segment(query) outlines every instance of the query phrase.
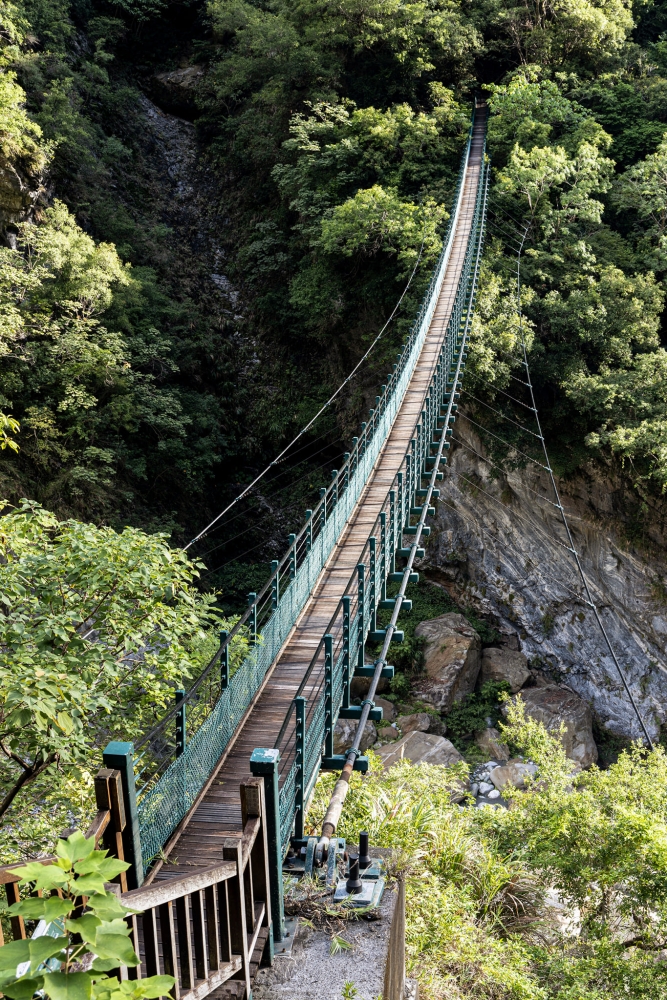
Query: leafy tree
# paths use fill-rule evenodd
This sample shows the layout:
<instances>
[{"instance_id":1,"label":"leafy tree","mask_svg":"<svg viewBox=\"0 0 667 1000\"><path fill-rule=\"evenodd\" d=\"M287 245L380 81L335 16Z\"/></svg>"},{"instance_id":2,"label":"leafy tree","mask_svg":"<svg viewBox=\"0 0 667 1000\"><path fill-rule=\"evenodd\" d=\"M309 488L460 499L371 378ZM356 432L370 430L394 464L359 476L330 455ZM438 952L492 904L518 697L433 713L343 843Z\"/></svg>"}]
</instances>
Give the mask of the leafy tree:
<instances>
[{"instance_id":1,"label":"leafy tree","mask_svg":"<svg viewBox=\"0 0 667 1000\"><path fill-rule=\"evenodd\" d=\"M114 894L106 890L104 885L130 866L126 863L107 856L107 851L95 851L95 843L77 832L56 844L57 862L46 865L36 862L18 870L22 883L34 883L38 895L12 905L9 910L10 915L43 922L57 933L12 942L0 948L0 986L4 995L16 1000L24 1000L37 992L54 1000L147 1000L167 994L174 984L173 976L155 976L130 981L108 974L122 965L133 969L140 963L129 938L130 930L125 918L136 912L122 905ZM82 895L88 899L82 915L80 905Z\"/></svg>"},{"instance_id":2,"label":"leafy tree","mask_svg":"<svg viewBox=\"0 0 667 1000\"><path fill-rule=\"evenodd\" d=\"M113 736L131 740L149 728L172 702L174 690L204 665L215 644L212 626L224 624L213 610L214 595L201 595L193 586L202 564L190 562L182 551L169 549L165 535L150 536L129 527L121 533L74 521L63 521L27 500L21 508L5 513L0 524L2 557L1 596L4 612L0 624L0 737L2 798L0 816L6 814L10 827L38 805L46 787L66 787L70 776L79 774L89 798L88 771L94 771L101 749ZM243 639L234 647L233 664L244 654ZM63 822L62 801L51 822Z\"/></svg>"}]
</instances>

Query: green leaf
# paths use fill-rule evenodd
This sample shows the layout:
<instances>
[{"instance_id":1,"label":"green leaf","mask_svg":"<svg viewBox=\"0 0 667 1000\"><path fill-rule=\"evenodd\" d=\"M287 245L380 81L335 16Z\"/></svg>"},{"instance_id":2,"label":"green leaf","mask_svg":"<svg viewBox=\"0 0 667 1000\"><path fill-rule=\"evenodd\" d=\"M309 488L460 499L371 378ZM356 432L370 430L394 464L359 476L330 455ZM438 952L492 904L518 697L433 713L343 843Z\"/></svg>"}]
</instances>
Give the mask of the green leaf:
<instances>
[{"instance_id":1,"label":"green leaf","mask_svg":"<svg viewBox=\"0 0 667 1000\"><path fill-rule=\"evenodd\" d=\"M75 890L77 894L88 896L99 893L100 894L104 893L104 877L94 874L80 876L75 883Z\"/></svg>"},{"instance_id":2,"label":"green leaf","mask_svg":"<svg viewBox=\"0 0 667 1000\"><path fill-rule=\"evenodd\" d=\"M5 970L14 970L14 976L16 967L20 964L29 960L30 956L29 947L29 942L26 940L19 940L7 944L0 948L0 969Z\"/></svg>"},{"instance_id":3,"label":"green leaf","mask_svg":"<svg viewBox=\"0 0 667 1000\"><path fill-rule=\"evenodd\" d=\"M43 987L46 994L54 1000L90 1000L92 992L92 980L87 973L68 973L56 972L44 975Z\"/></svg>"},{"instance_id":4,"label":"green leaf","mask_svg":"<svg viewBox=\"0 0 667 1000\"><path fill-rule=\"evenodd\" d=\"M20 880L22 884L29 882L35 883L34 889L50 890L56 888L60 888L66 884L71 876L57 864L43 865L36 863L31 863L21 868L14 871L20 876Z\"/></svg>"},{"instance_id":5,"label":"green leaf","mask_svg":"<svg viewBox=\"0 0 667 1000\"><path fill-rule=\"evenodd\" d=\"M74 868L75 872L80 875L84 875L94 873L103 876L105 881L109 881L130 867L129 863L113 858L107 858L103 857L104 852L96 852L82 861L75 863ZM102 855L98 858L97 854Z\"/></svg>"},{"instance_id":6,"label":"green leaf","mask_svg":"<svg viewBox=\"0 0 667 1000\"><path fill-rule=\"evenodd\" d=\"M97 931L101 924L101 920L96 916L92 914L85 914L81 918L67 920L65 926L67 930L75 934L80 934L83 940L92 945L95 941Z\"/></svg>"},{"instance_id":7,"label":"green leaf","mask_svg":"<svg viewBox=\"0 0 667 1000\"><path fill-rule=\"evenodd\" d=\"M4 984L2 988L4 994L12 1000L29 1000L42 987L42 977L32 978L23 977L8 985Z\"/></svg>"},{"instance_id":8,"label":"green leaf","mask_svg":"<svg viewBox=\"0 0 667 1000\"><path fill-rule=\"evenodd\" d=\"M46 935L36 938L30 939L29 943L29 947L31 966L31 972L35 972L41 963L45 961L46 959L56 955L67 947L69 940L67 937L63 936L55 938Z\"/></svg>"},{"instance_id":9,"label":"green leaf","mask_svg":"<svg viewBox=\"0 0 667 1000\"><path fill-rule=\"evenodd\" d=\"M97 956L102 959L115 959L120 964L132 967L136 966L139 960L133 948L129 937L119 933L105 933L101 927L97 933L93 947Z\"/></svg>"},{"instance_id":10,"label":"green leaf","mask_svg":"<svg viewBox=\"0 0 667 1000\"><path fill-rule=\"evenodd\" d=\"M138 912L123 906L114 894L106 892L104 895L100 894L95 894L89 897L88 902L88 906L97 916L106 921L124 917L129 913Z\"/></svg>"},{"instance_id":11,"label":"green leaf","mask_svg":"<svg viewBox=\"0 0 667 1000\"><path fill-rule=\"evenodd\" d=\"M175 981L174 977L166 975L147 977L136 984L140 986L142 996L150 999L162 996L167 996L174 985Z\"/></svg>"},{"instance_id":12,"label":"green leaf","mask_svg":"<svg viewBox=\"0 0 667 1000\"><path fill-rule=\"evenodd\" d=\"M117 968L118 962L114 959L101 959L97 956L93 962L91 967L94 972L107 972Z\"/></svg>"},{"instance_id":13,"label":"green leaf","mask_svg":"<svg viewBox=\"0 0 667 1000\"><path fill-rule=\"evenodd\" d=\"M80 831L76 831L65 840L61 838L56 845L56 853L58 857L71 862L77 862L89 857L95 849L95 842L94 838L86 839Z\"/></svg>"},{"instance_id":14,"label":"green leaf","mask_svg":"<svg viewBox=\"0 0 667 1000\"><path fill-rule=\"evenodd\" d=\"M55 897L46 897L30 898L15 904L8 908L9 913L23 916L30 919L43 919L48 924L57 918L65 915L73 909L71 901Z\"/></svg>"}]
</instances>

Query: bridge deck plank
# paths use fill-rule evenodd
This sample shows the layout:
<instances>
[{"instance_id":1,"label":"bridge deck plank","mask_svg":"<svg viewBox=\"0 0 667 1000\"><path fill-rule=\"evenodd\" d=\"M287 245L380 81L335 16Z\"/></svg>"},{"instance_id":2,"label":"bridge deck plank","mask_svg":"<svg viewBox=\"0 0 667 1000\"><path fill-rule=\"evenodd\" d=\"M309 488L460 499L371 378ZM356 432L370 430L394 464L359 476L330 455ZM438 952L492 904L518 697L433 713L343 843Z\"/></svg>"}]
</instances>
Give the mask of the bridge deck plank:
<instances>
[{"instance_id":1,"label":"bridge deck plank","mask_svg":"<svg viewBox=\"0 0 667 1000\"><path fill-rule=\"evenodd\" d=\"M249 758L254 747L272 747L295 693L365 546L368 535L403 459L407 445L414 434L439 353L457 288L473 216L482 147L483 128L478 126L474 132L468 171L465 179L461 213L439 299L420 357L391 431L359 500L313 591L309 600L242 729L221 759L215 777L202 801L197 805L156 878L165 879L197 866L210 864L221 855L223 838L241 833L241 818L238 789L240 783L250 777Z\"/></svg>"}]
</instances>

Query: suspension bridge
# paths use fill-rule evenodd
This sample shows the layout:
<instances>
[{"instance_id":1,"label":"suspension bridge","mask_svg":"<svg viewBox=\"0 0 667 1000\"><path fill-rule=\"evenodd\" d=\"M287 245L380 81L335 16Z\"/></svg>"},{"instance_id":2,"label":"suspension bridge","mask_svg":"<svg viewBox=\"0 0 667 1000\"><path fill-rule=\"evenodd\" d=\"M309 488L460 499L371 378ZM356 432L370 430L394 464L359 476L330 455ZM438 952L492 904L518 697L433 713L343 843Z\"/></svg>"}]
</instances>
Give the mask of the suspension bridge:
<instances>
[{"instance_id":1,"label":"suspension bridge","mask_svg":"<svg viewBox=\"0 0 667 1000\"><path fill-rule=\"evenodd\" d=\"M334 754L333 731L338 718L357 719L360 733L367 719L382 718L372 701L379 678L393 675L386 658L391 642L403 639L396 619L411 603L404 598L406 585L419 579L413 563L423 555L422 540L426 538L454 424L483 245L489 169L485 154L486 106L477 103L464 153L444 247L412 329L357 438L299 533L292 535L284 558L273 563L271 577L261 592L249 595L247 611L229 633L221 633L219 649L189 691L179 691L174 706L141 741L109 743L95 787L99 811L91 834L132 865L120 881L124 900L146 911L134 931L144 974L170 970L177 977L174 1000L193 1000L209 995L250 997L252 966L284 936L282 864L291 844L304 845L304 813L320 769L338 770L344 775L368 766L356 743L345 755ZM351 704L350 683L355 675L371 678L369 696L361 705ZM317 849L323 863L343 803L340 798ZM16 881L7 868L2 877L10 901L17 897ZM383 652L371 665L365 662L366 643L379 643ZM391 612L389 625L381 626L378 612ZM26 934L17 923L14 936Z\"/></svg>"}]
</instances>

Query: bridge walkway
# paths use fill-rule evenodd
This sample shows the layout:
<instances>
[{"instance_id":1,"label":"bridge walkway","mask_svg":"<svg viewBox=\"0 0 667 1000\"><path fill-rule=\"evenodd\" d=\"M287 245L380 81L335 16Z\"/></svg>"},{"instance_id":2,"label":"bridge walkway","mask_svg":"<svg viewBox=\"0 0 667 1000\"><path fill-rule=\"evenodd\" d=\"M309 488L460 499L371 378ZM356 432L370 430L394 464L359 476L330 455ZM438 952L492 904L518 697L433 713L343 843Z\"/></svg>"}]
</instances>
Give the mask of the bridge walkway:
<instances>
[{"instance_id":1,"label":"bridge walkway","mask_svg":"<svg viewBox=\"0 0 667 1000\"><path fill-rule=\"evenodd\" d=\"M195 805L176 830L165 850L166 860L156 866L148 879L160 880L192 873L194 868L211 866L221 858L224 838L242 833L242 820L239 799L239 785L250 777L249 758L256 747L272 747L302 679L359 559L371 530L415 432L441 348L458 285L473 220L486 126L485 108L481 108L476 116L458 223L437 306L416 367L387 440L358 502L339 541L324 568L307 604L245 718ZM308 699L309 691L307 687L303 693Z\"/></svg>"}]
</instances>

